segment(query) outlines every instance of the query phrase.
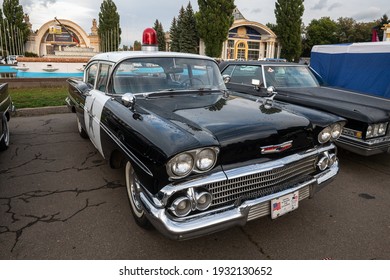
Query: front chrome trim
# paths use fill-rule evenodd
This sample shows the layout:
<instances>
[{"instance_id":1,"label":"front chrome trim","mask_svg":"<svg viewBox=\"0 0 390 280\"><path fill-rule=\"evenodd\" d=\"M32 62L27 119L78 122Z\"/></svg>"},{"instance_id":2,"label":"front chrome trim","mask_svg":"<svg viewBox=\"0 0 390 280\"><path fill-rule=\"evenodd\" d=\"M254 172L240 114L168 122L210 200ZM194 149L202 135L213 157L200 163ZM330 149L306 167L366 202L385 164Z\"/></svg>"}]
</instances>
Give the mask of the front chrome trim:
<instances>
[{"instance_id":1,"label":"front chrome trim","mask_svg":"<svg viewBox=\"0 0 390 280\"><path fill-rule=\"evenodd\" d=\"M331 168L315 176L311 179L286 190L263 197L245 201L238 205L223 208L201 214L184 219L172 219L165 209L156 207L142 191L139 195L146 215L155 228L168 238L181 240L199 237L235 226L244 226L248 221L262 217L267 216L270 212L265 208L270 207L271 200L297 191L300 191L300 200L311 197L320 189L332 181L333 177L338 173L339 167L337 161Z\"/></svg>"},{"instance_id":2,"label":"front chrome trim","mask_svg":"<svg viewBox=\"0 0 390 280\"><path fill-rule=\"evenodd\" d=\"M162 205L166 205L169 198L176 193L192 187L196 188L205 185L215 183L226 180L230 180L245 176L249 176L260 172L264 172L283 167L289 164L303 160L310 157L317 156L327 151L335 149L336 147L332 142L329 145L315 149L311 149L301 153L292 155L276 160L264 163L258 164L254 164L233 169L217 172L203 177L177 184L172 183L168 185L161 189L157 196L161 201Z\"/></svg>"}]
</instances>

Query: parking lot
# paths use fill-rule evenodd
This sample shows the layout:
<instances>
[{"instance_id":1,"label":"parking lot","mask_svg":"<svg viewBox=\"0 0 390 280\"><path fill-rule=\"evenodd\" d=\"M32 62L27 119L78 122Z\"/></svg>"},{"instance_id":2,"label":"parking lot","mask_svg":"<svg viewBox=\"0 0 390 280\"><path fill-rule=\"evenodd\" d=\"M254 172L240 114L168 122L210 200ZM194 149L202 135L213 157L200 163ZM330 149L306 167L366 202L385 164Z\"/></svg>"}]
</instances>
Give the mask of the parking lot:
<instances>
[{"instance_id":1,"label":"parking lot","mask_svg":"<svg viewBox=\"0 0 390 280\"><path fill-rule=\"evenodd\" d=\"M238 227L201 238L185 241L175 241L167 239L154 230L146 231L136 225L131 215L125 190L123 170L112 170L90 142L78 136L74 113L12 118L10 122L11 139L10 148L0 154L0 259L218 259L363 259L390 259L390 154L367 157L362 157L341 150L339 154L341 169L337 179L311 199L302 201L297 210L275 220L264 218L250 222L244 227Z\"/></svg>"}]
</instances>

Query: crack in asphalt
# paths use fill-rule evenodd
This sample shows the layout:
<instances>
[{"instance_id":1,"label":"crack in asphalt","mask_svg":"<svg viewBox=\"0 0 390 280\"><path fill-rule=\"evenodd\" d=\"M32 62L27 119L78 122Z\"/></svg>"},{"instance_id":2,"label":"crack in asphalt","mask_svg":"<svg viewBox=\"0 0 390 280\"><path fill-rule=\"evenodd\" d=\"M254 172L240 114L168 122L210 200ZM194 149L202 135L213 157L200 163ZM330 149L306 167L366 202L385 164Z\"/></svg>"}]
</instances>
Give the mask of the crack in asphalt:
<instances>
[{"instance_id":1,"label":"crack in asphalt","mask_svg":"<svg viewBox=\"0 0 390 280\"><path fill-rule=\"evenodd\" d=\"M76 211L71 215L68 217L64 219L56 218L60 213L60 212L50 215L44 215L40 217L39 216L31 215L23 215L24 217L36 219L19 229L15 231L10 231L7 233L15 233L15 240L11 250L12 253L14 249L18 243L20 238L22 235L24 230L29 228L40 222L45 223L66 222L78 214L91 207L98 207L101 205L106 203L107 202L103 202L89 205L89 199L86 199L86 203L84 207Z\"/></svg>"},{"instance_id":2,"label":"crack in asphalt","mask_svg":"<svg viewBox=\"0 0 390 280\"><path fill-rule=\"evenodd\" d=\"M90 204L88 197L85 204L82 208L77 210L72 214L65 218L60 219L58 216L62 212L57 212L53 214L39 216L28 214L19 214L15 212L12 208L12 202L17 199L19 199L27 203L31 202L32 199L46 197L58 194L71 193L75 193L77 198L80 194L84 193L97 191L105 189L111 189L111 190L125 187L118 180L114 181L109 181L103 178L105 182L104 185L89 189L80 189L78 188L65 190L45 191L37 190L24 193L9 197L0 197L0 201L5 199L6 203L1 204L3 205L7 205L8 209L4 212L11 215L12 220L11 224L15 223L21 220L17 217L21 217L33 219L34 220L27 223L27 224L15 230L11 230L8 225L0 225L0 235L8 233L12 233L15 234L15 240L11 250L12 253L20 239L25 229L30 228L40 222L43 223L66 222L68 221L80 213L91 207L98 207L107 202L101 202L93 204Z\"/></svg>"},{"instance_id":3,"label":"crack in asphalt","mask_svg":"<svg viewBox=\"0 0 390 280\"><path fill-rule=\"evenodd\" d=\"M253 239L251 235L247 232L245 230L243 227L240 227L240 229L245 236L246 236L250 243L252 243L255 247L266 259L271 260L271 259L270 255L267 254L258 242Z\"/></svg>"},{"instance_id":4,"label":"crack in asphalt","mask_svg":"<svg viewBox=\"0 0 390 280\"><path fill-rule=\"evenodd\" d=\"M27 161L19 165L13 167L7 168L9 169L0 170L0 174L4 174L8 173L13 170L22 167L31 163L37 160L47 161L47 163L50 163L55 161L55 159L41 158L42 154L40 153L38 153L33 156L35 156L34 158ZM20 176L19 174L18 178Z\"/></svg>"},{"instance_id":5,"label":"crack in asphalt","mask_svg":"<svg viewBox=\"0 0 390 280\"><path fill-rule=\"evenodd\" d=\"M50 170L48 169L37 172L27 173L9 176L7 180L12 179L18 177L24 177L28 176L37 175L45 173L59 173L71 170L75 170L78 172L88 170L90 170L97 167L105 165L105 163L100 161L96 164L81 168L73 166L73 167L64 168L57 170ZM7 174L14 170L27 165L37 160L44 161L49 164L56 161L56 159L42 158L42 153L37 153L39 154L35 154L35 157L23 163L13 167L4 170L0 170L0 174ZM93 152L89 152L85 160L81 163L81 165L85 165L89 159L96 155L97 155L97 151Z\"/></svg>"},{"instance_id":6,"label":"crack in asphalt","mask_svg":"<svg viewBox=\"0 0 390 280\"><path fill-rule=\"evenodd\" d=\"M82 166L87 163L88 160L94 156L97 155L98 151L96 149L95 151L89 152L85 159L81 164L81 166Z\"/></svg>"}]
</instances>

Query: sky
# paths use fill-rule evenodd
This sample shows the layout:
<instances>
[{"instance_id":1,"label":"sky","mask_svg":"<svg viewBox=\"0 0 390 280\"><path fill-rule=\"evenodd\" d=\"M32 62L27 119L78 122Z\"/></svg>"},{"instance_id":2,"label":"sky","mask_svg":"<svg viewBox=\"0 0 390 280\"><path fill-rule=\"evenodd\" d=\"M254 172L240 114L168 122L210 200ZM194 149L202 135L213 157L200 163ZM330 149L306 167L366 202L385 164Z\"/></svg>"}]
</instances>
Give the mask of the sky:
<instances>
[{"instance_id":1,"label":"sky","mask_svg":"<svg viewBox=\"0 0 390 280\"><path fill-rule=\"evenodd\" d=\"M113 0L117 7L118 12L120 16L120 25L122 29L122 44L127 45L132 45L135 40L141 41L143 30L148 27L153 27L155 20L158 19L162 24L165 31L169 31L173 17L177 17L182 6L186 7L190 1L194 11L198 11L197 0ZM65 19L73 21L82 27L87 33L91 33L92 21L95 17L97 21L102 0L18 0L23 7L24 12L29 14L30 20L33 26L33 30L37 30L45 23L57 17L59 19ZM381 18L382 15L386 14L390 17L390 9L389 0L304 0L305 11L303 17L303 21L306 25L313 19L317 19L327 16L335 20L341 17L351 17L360 22L367 22ZM235 4L247 20L255 21L263 24L270 23L276 23L274 12L276 0L235 0ZM2 9L3 0L0 0Z\"/></svg>"}]
</instances>

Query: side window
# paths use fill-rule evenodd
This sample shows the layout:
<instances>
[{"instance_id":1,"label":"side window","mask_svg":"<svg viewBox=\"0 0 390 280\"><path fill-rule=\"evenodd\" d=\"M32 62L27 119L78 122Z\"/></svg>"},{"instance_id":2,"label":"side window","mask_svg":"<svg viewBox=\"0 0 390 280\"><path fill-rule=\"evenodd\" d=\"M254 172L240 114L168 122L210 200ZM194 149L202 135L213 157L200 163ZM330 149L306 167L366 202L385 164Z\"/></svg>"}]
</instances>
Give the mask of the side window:
<instances>
[{"instance_id":1,"label":"side window","mask_svg":"<svg viewBox=\"0 0 390 280\"><path fill-rule=\"evenodd\" d=\"M232 75L233 70L235 66L236 65L229 65L228 67L224 69L222 74L225 75L233 76Z\"/></svg>"},{"instance_id":2,"label":"side window","mask_svg":"<svg viewBox=\"0 0 390 280\"><path fill-rule=\"evenodd\" d=\"M236 67L231 75L231 79L230 82L233 83L251 85L252 81L252 79L257 79L262 80L262 75L261 66L243 65Z\"/></svg>"},{"instance_id":3,"label":"side window","mask_svg":"<svg viewBox=\"0 0 390 280\"><path fill-rule=\"evenodd\" d=\"M95 64L93 64L87 69L85 78L85 82L89 84L92 87L94 87L97 73L97 63Z\"/></svg>"},{"instance_id":4,"label":"side window","mask_svg":"<svg viewBox=\"0 0 390 280\"><path fill-rule=\"evenodd\" d=\"M99 67L98 77L97 78L96 89L100 91L105 92L106 87L108 79L109 72L111 67L111 65L101 63Z\"/></svg>"}]
</instances>

